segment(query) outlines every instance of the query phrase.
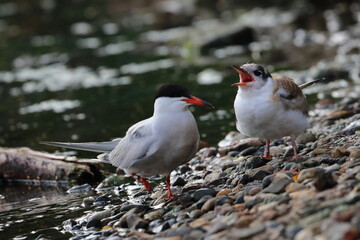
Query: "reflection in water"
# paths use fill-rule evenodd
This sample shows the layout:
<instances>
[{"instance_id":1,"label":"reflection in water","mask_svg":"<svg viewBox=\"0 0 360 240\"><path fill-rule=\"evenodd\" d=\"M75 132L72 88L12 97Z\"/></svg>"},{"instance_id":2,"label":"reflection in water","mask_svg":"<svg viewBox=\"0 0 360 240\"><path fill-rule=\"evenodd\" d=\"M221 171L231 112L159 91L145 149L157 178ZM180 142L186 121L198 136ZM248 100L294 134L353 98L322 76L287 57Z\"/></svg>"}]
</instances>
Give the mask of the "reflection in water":
<instances>
[{"instance_id":1,"label":"reflection in water","mask_svg":"<svg viewBox=\"0 0 360 240\"><path fill-rule=\"evenodd\" d=\"M63 239L71 236L60 233L62 222L67 219L81 215L84 210L80 205L84 195L70 195L66 194L67 187L64 186L26 185L22 184L1 185L0 190L0 196L5 196L0 201L0 239L9 239L13 238L30 237L34 239L41 234L53 239ZM55 229L57 233L54 236ZM57 236L56 238L52 237Z\"/></svg>"}]
</instances>

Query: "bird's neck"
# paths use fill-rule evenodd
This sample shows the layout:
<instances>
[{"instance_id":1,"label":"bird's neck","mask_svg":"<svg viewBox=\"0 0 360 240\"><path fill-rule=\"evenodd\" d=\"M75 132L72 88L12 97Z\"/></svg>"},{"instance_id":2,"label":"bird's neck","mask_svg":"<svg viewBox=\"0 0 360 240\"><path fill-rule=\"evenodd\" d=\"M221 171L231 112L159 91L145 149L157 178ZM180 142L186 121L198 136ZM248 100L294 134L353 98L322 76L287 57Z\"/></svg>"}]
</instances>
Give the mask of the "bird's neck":
<instances>
[{"instance_id":1,"label":"bird's neck","mask_svg":"<svg viewBox=\"0 0 360 240\"><path fill-rule=\"evenodd\" d=\"M172 112L178 112L187 111L188 109L185 102L178 100L179 101L174 101L174 99L170 98L160 98L156 100L154 104L154 115L157 115Z\"/></svg>"}]
</instances>

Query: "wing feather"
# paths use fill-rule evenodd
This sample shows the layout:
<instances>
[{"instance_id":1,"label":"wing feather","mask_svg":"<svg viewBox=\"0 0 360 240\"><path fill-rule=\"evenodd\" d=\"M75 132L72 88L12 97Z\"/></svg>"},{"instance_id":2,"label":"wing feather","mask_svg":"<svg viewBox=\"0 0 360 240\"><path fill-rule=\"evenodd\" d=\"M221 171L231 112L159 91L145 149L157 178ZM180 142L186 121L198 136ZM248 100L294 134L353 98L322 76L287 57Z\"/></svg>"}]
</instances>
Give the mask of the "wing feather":
<instances>
[{"instance_id":1,"label":"wing feather","mask_svg":"<svg viewBox=\"0 0 360 240\"><path fill-rule=\"evenodd\" d=\"M134 125L127 131L126 135L109 155L110 162L114 165L121 168L125 170L129 168L137 161L147 156L152 149L155 143L153 136L152 123L152 118L149 118L138 123Z\"/></svg>"}]
</instances>

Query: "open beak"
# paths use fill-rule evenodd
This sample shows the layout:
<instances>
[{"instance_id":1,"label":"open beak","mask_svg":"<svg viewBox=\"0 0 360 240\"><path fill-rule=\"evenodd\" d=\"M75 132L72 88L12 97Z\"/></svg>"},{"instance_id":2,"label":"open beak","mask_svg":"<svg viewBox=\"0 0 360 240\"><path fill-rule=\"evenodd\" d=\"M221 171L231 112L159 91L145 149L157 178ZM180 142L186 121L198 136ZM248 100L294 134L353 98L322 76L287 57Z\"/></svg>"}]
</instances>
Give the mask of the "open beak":
<instances>
[{"instance_id":1,"label":"open beak","mask_svg":"<svg viewBox=\"0 0 360 240\"><path fill-rule=\"evenodd\" d=\"M252 76L243 69L240 67L234 66L233 64L232 68L239 74L240 78L240 82L232 84L232 86L246 86L249 82L253 82L254 80Z\"/></svg>"},{"instance_id":2,"label":"open beak","mask_svg":"<svg viewBox=\"0 0 360 240\"><path fill-rule=\"evenodd\" d=\"M215 107L211 104L201 99L194 96L191 96L191 98L186 98L181 100L184 101L190 104L199 105L204 105L208 106L212 108L213 108Z\"/></svg>"}]
</instances>

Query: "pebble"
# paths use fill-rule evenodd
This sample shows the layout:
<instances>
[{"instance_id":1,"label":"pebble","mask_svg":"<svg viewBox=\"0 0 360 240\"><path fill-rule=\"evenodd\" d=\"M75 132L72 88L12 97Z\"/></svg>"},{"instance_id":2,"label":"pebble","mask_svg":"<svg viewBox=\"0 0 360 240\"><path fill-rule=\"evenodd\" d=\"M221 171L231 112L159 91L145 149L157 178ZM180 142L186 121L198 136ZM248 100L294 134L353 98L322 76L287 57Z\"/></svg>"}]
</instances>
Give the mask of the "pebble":
<instances>
[{"instance_id":1,"label":"pebble","mask_svg":"<svg viewBox=\"0 0 360 240\"><path fill-rule=\"evenodd\" d=\"M84 184L82 185L78 185L74 186L68 190L67 189L67 193L72 194L89 193L93 191L93 188L88 184Z\"/></svg>"},{"instance_id":2,"label":"pebble","mask_svg":"<svg viewBox=\"0 0 360 240\"><path fill-rule=\"evenodd\" d=\"M307 188L305 185L294 182L289 183L286 187L285 190L288 194L298 191L303 190Z\"/></svg>"},{"instance_id":3,"label":"pebble","mask_svg":"<svg viewBox=\"0 0 360 240\"><path fill-rule=\"evenodd\" d=\"M227 204L227 203L231 204L235 201L230 197L226 196L221 196L217 198L216 199L215 205L217 206Z\"/></svg>"},{"instance_id":4,"label":"pebble","mask_svg":"<svg viewBox=\"0 0 360 240\"><path fill-rule=\"evenodd\" d=\"M203 197L207 195L212 196L214 197L217 193L217 191L215 189L211 188L202 188L194 192L195 193L191 196L196 200L194 201L197 201L199 200Z\"/></svg>"},{"instance_id":5,"label":"pebble","mask_svg":"<svg viewBox=\"0 0 360 240\"><path fill-rule=\"evenodd\" d=\"M185 186L186 182L182 177L177 177L172 184L172 186Z\"/></svg>"},{"instance_id":6,"label":"pebble","mask_svg":"<svg viewBox=\"0 0 360 240\"><path fill-rule=\"evenodd\" d=\"M127 217L127 220L126 218L128 228L133 229L131 230L146 229L149 223L148 221L143 219L137 215L136 214L132 214Z\"/></svg>"},{"instance_id":7,"label":"pebble","mask_svg":"<svg viewBox=\"0 0 360 240\"><path fill-rule=\"evenodd\" d=\"M358 149L354 149L356 150L350 150L349 158L350 156L350 158L355 160L358 159L356 160L360 159L360 150Z\"/></svg>"},{"instance_id":8,"label":"pebble","mask_svg":"<svg viewBox=\"0 0 360 240\"><path fill-rule=\"evenodd\" d=\"M214 198L210 198L212 199L207 200L203 205L201 208L202 213L203 212L207 212L214 209L216 203L216 199Z\"/></svg>"},{"instance_id":9,"label":"pebble","mask_svg":"<svg viewBox=\"0 0 360 240\"><path fill-rule=\"evenodd\" d=\"M245 168L248 169L252 169L260 167L266 164L266 160L265 160L261 157L251 157L247 159L245 164Z\"/></svg>"},{"instance_id":10,"label":"pebble","mask_svg":"<svg viewBox=\"0 0 360 240\"><path fill-rule=\"evenodd\" d=\"M268 186L261 192L266 193L276 193L274 194L280 193L285 191L286 186L292 182L291 178L287 175L285 174L277 174L274 179L269 186Z\"/></svg>"}]
</instances>

